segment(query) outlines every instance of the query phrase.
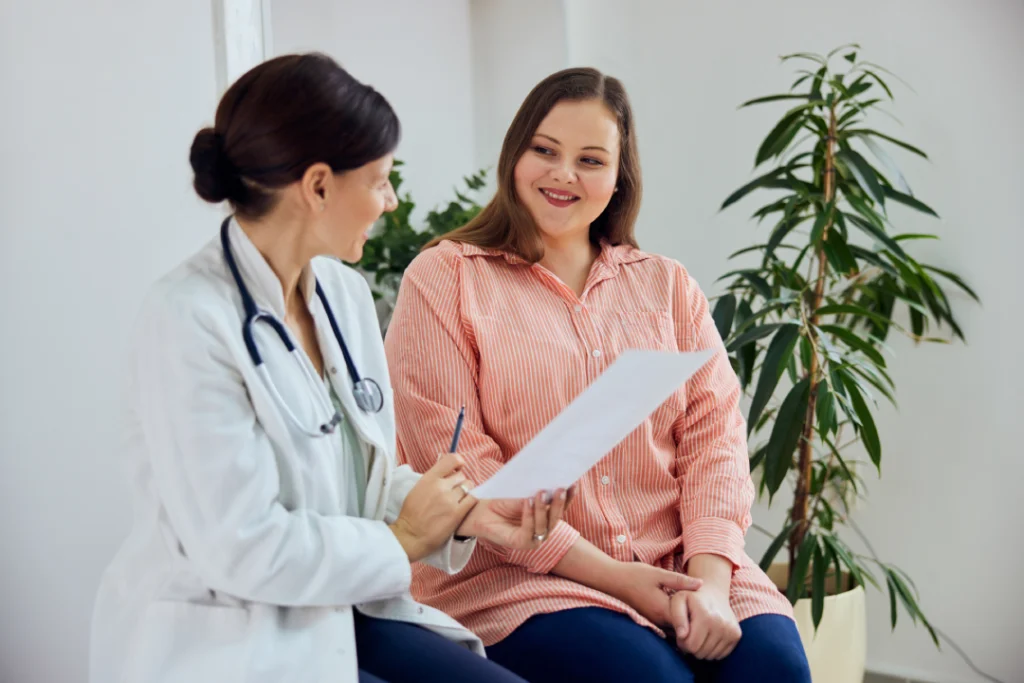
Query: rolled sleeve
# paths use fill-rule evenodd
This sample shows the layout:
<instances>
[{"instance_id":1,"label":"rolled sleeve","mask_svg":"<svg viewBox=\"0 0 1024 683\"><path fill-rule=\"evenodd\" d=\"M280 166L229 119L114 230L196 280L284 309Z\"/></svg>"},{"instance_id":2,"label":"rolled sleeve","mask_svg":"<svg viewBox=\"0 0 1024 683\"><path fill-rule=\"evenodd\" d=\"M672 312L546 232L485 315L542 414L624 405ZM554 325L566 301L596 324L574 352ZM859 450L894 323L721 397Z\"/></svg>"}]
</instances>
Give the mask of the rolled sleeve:
<instances>
[{"instance_id":1,"label":"rolled sleeve","mask_svg":"<svg viewBox=\"0 0 1024 683\"><path fill-rule=\"evenodd\" d=\"M698 554L715 554L729 559L736 569L743 563L745 533L752 521L750 513L754 497L754 487L750 474L745 421L740 409L741 388L711 316L707 300L695 281L681 268L676 288L677 324L680 349L684 351L713 350L713 356L686 384L686 407L676 420L673 431L677 446L676 458L680 474L680 513L684 562Z\"/></svg>"}]
</instances>

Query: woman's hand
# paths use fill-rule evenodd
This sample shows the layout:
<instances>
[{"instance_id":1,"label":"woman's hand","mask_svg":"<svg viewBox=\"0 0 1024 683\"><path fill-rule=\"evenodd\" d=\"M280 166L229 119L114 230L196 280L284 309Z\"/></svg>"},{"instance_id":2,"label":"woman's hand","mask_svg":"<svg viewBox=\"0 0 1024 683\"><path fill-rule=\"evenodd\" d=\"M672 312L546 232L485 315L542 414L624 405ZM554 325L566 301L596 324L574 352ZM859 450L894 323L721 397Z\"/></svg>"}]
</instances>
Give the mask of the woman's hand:
<instances>
[{"instance_id":1,"label":"woman's hand","mask_svg":"<svg viewBox=\"0 0 1024 683\"><path fill-rule=\"evenodd\" d=\"M674 623L670 606L670 594L665 590L682 592L677 595L691 594L702 586L702 580L687 575L666 570L640 562L619 563L609 588L606 592L629 605L657 626L669 626Z\"/></svg>"},{"instance_id":2,"label":"woman's hand","mask_svg":"<svg viewBox=\"0 0 1024 683\"><path fill-rule=\"evenodd\" d=\"M675 629L677 646L683 651L691 654L699 659L710 660L719 660L730 654L740 640L741 630L737 619L730 606L728 593L713 584L707 584L695 592L684 591L674 594L671 598L671 608L672 624Z\"/></svg>"},{"instance_id":3,"label":"woman's hand","mask_svg":"<svg viewBox=\"0 0 1024 683\"><path fill-rule=\"evenodd\" d=\"M459 471L465 463L458 454L442 454L435 465L423 475L406 497L398 517L389 527L412 562L422 559L446 542L469 512L477 500L468 495L467 478Z\"/></svg>"},{"instance_id":4,"label":"woman's hand","mask_svg":"<svg viewBox=\"0 0 1024 683\"><path fill-rule=\"evenodd\" d=\"M513 550L530 550L539 547L548 534L560 520L572 497L573 490L558 489L555 493L550 504L545 502L543 493L538 493L534 499L489 499L479 500L459 527L457 533L461 536L473 536Z\"/></svg>"}]
</instances>

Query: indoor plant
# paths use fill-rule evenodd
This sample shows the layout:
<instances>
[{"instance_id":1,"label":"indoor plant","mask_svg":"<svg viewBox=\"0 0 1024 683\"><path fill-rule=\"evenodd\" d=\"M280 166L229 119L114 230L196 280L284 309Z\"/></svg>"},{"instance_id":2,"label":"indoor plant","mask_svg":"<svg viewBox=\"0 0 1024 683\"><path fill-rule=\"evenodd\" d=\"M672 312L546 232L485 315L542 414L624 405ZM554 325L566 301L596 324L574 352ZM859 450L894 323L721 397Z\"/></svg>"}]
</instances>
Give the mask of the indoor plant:
<instances>
[{"instance_id":1,"label":"indoor plant","mask_svg":"<svg viewBox=\"0 0 1024 683\"><path fill-rule=\"evenodd\" d=\"M954 273L920 262L910 254L916 240L937 238L931 234L901 232L894 226L903 216L889 208L897 205L934 216L935 212L916 197L885 147L927 158L921 149L868 127L866 121L893 97L885 68L859 59L856 45L846 45L826 55L799 53L781 58L805 65L789 92L753 99L740 106L785 102L793 105L772 128L756 153L755 167L770 167L724 200L723 209L752 193L771 195L753 217L773 224L764 242L736 252L730 258L757 259L748 267L727 272L728 289L716 302L713 315L745 391L751 396L747 427L752 440L751 465L770 501L787 480L793 484L793 501L785 524L760 561L767 571L782 547L788 548L788 561L780 585L793 603L806 598L815 632L823 619L827 595L868 584L888 591L894 627L900 607L927 629L938 645L936 633L918 605L912 580L897 567L853 551L840 533L851 525L850 504L863 493L862 461L849 452L856 446L881 473L882 442L873 415L876 394L895 404L895 387L886 367L886 337L897 331L918 342L945 341L929 334L934 328L964 339L945 291L951 284L977 300L975 293Z\"/></svg>"},{"instance_id":2,"label":"indoor plant","mask_svg":"<svg viewBox=\"0 0 1024 683\"><path fill-rule=\"evenodd\" d=\"M411 214L415 205L409 193L399 194L403 180L399 169L404 163L396 158L390 179L398 200L398 206L394 211L384 214L369 240L365 243L363 256L358 265L359 269L370 275L370 287L377 304L382 333L386 330L404 271L423 246L432 239L464 225L483 208L471 197L486 185L486 169L463 179L465 190L455 192L455 199L439 210L431 210L426 217L426 224L418 230L411 224Z\"/></svg>"}]
</instances>

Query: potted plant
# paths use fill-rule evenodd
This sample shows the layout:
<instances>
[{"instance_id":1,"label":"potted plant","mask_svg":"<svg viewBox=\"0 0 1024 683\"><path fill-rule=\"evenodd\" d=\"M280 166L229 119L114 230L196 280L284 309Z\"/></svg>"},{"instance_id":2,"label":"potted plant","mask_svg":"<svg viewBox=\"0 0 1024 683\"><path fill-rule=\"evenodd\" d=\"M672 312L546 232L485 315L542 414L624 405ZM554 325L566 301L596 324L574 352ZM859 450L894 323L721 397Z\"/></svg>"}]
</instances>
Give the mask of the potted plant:
<instances>
[{"instance_id":1,"label":"potted plant","mask_svg":"<svg viewBox=\"0 0 1024 683\"><path fill-rule=\"evenodd\" d=\"M409 193L399 194L403 181L399 168L405 164L396 158L390 179L398 200L398 206L394 211L384 214L370 239L365 243L363 256L358 265L359 269L370 276L370 288L375 300L382 333L387 329L403 273L424 245L432 239L464 225L483 208L472 198L486 185L486 170L481 170L463 179L465 190L455 192L455 198L442 209L431 210L426 217L426 225L419 229L412 226L411 215L415 205Z\"/></svg>"},{"instance_id":2,"label":"potted plant","mask_svg":"<svg viewBox=\"0 0 1024 683\"><path fill-rule=\"evenodd\" d=\"M920 606L913 582L902 570L871 555L857 554L843 538L848 529L858 531L850 517L851 504L864 493L863 469L881 471L883 444L874 418L878 396L896 404L894 383L887 369L888 335L900 332L916 342L949 341L932 335L935 329L964 340L946 291L952 285L977 301L977 296L957 274L919 261L911 253L917 240L937 238L932 234L900 231L894 226L911 210L937 217L936 212L916 197L886 147L927 158L919 148L867 126L869 119L893 98L885 68L859 59L857 45L845 45L825 55L798 53L781 58L802 65L789 92L752 99L742 106L787 102L791 105L766 136L756 153L755 166L769 168L725 199L722 210L751 194L769 195L752 217L772 224L765 240L729 256L756 261L721 277L729 280L727 291L716 300L713 316L743 387L750 397L748 429L752 442L751 469L759 479L759 495L768 494L769 503L787 480L793 487L793 499L786 521L760 562L794 603L815 681L860 681L864 671L864 586L888 591L893 627L901 608L940 642ZM784 546L789 562L773 562ZM846 653L828 649L835 641Z\"/></svg>"}]
</instances>

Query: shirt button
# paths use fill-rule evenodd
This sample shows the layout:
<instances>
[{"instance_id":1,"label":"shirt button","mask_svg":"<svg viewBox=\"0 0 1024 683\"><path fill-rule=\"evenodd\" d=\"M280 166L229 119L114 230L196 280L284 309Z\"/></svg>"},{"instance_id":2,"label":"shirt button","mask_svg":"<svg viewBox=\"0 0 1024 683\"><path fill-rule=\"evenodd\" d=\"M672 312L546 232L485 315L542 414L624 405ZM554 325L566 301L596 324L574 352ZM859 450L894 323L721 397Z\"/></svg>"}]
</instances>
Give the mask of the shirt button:
<instances>
[{"instance_id":1,"label":"shirt button","mask_svg":"<svg viewBox=\"0 0 1024 683\"><path fill-rule=\"evenodd\" d=\"M417 609L417 613L419 614L423 614L424 612L424 611L423 607L418 607Z\"/></svg>"},{"instance_id":2,"label":"shirt button","mask_svg":"<svg viewBox=\"0 0 1024 683\"><path fill-rule=\"evenodd\" d=\"M624 535L620 535L616 537L616 541L620 544L624 544L628 538Z\"/></svg>"},{"instance_id":3,"label":"shirt button","mask_svg":"<svg viewBox=\"0 0 1024 683\"><path fill-rule=\"evenodd\" d=\"M599 358L602 354L601 350L599 349L594 349L592 352L592 356L595 358Z\"/></svg>"},{"instance_id":4,"label":"shirt button","mask_svg":"<svg viewBox=\"0 0 1024 683\"><path fill-rule=\"evenodd\" d=\"M336 375L337 373L337 367L333 366L331 367L330 368L330 372L332 375Z\"/></svg>"},{"instance_id":5,"label":"shirt button","mask_svg":"<svg viewBox=\"0 0 1024 683\"><path fill-rule=\"evenodd\" d=\"M583 309L582 305L575 305L574 308L575 312L580 313Z\"/></svg>"},{"instance_id":6,"label":"shirt button","mask_svg":"<svg viewBox=\"0 0 1024 683\"><path fill-rule=\"evenodd\" d=\"M610 482L610 477L606 475L602 476L600 482L604 485L608 485Z\"/></svg>"}]
</instances>

